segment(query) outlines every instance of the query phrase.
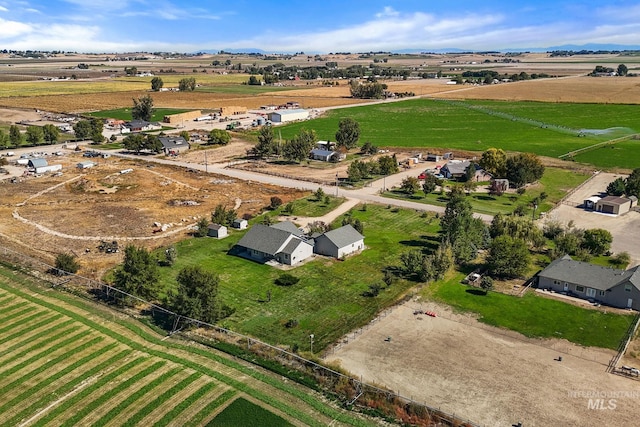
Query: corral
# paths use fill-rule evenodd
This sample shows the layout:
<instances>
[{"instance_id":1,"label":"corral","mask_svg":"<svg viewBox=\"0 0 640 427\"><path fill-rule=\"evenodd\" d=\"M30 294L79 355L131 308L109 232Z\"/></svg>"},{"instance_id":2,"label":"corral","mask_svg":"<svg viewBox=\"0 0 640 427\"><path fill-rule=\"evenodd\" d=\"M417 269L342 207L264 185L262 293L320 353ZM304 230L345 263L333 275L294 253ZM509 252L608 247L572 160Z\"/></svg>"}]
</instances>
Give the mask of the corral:
<instances>
[{"instance_id":1,"label":"corral","mask_svg":"<svg viewBox=\"0 0 640 427\"><path fill-rule=\"evenodd\" d=\"M582 347L560 340L531 340L520 335L484 325L467 315L457 314L446 306L413 300L397 307L389 314L364 329L348 335L338 349L329 351L324 360L339 365L368 382L384 384L400 394L419 402L424 401L449 413L461 414L483 425L507 427L521 422L526 426L577 425L583 426L622 425L633 422L636 417L640 386L637 382L606 373L607 364L614 353L609 350ZM596 394L602 394L605 409L612 400L616 407L609 410L598 410L589 407L589 395L593 400ZM436 312L437 317L413 314L420 309Z\"/></svg>"}]
</instances>

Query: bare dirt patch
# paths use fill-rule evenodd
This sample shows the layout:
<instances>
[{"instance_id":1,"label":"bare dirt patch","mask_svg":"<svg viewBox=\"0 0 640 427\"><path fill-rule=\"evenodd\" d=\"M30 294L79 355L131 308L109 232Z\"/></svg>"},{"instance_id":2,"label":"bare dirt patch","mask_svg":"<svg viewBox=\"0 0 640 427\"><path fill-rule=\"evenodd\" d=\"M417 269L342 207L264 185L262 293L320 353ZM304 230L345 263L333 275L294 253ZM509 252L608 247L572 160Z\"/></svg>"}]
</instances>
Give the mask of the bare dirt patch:
<instances>
[{"instance_id":1,"label":"bare dirt patch","mask_svg":"<svg viewBox=\"0 0 640 427\"><path fill-rule=\"evenodd\" d=\"M62 176L30 177L17 184L0 181L0 232L4 244L16 246L20 250L51 261L60 252L71 252L78 255L81 265L92 271L83 270L82 274L90 276L119 262L122 254L105 254L97 251L100 240L115 240L124 245L130 243L151 248L164 246L185 238L198 218L208 218L218 204L237 208L239 216L258 214L262 208L269 205L271 196L277 196L286 202L303 196L302 191L243 181L167 165L149 164L117 158L101 159L98 166L81 173L74 166L83 158L75 154L55 160L63 165ZM120 174L123 169L133 169L132 173Z\"/></svg>"},{"instance_id":2,"label":"bare dirt patch","mask_svg":"<svg viewBox=\"0 0 640 427\"><path fill-rule=\"evenodd\" d=\"M415 316L413 312L422 305L415 302L409 302L400 306L326 357L325 361L337 363L366 382L383 384L402 395L485 425L508 426L520 422L527 426L573 425L592 426L629 424L636 417L640 383L604 372L613 351L579 347L564 341L540 342L503 334L501 330L479 325L467 317L463 319L450 313L445 317ZM588 409L589 399L583 394L591 392L632 392L634 397L616 398L616 409L600 410ZM444 307L429 303L429 309L442 314L448 310ZM562 362L555 360L560 354L563 358ZM604 405L610 403L606 397Z\"/></svg>"}]
</instances>

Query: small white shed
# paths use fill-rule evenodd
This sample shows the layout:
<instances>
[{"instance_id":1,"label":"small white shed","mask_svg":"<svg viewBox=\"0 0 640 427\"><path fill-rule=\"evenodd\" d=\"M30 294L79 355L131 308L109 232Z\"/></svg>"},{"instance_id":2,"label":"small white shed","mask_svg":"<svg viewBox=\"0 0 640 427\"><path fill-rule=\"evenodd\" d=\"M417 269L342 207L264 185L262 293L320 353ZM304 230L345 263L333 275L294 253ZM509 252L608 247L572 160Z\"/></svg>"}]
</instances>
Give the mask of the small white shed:
<instances>
[{"instance_id":1,"label":"small white shed","mask_svg":"<svg viewBox=\"0 0 640 427\"><path fill-rule=\"evenodd\" d=\"M208 231L207 236L212 237L219 239L220 239L224 238L228 236L228 231L226 226L219 224L210 224L208 227Z\"/></svg>"},{"instance_id":2,"label":"small white shed","mask_svg":"<svg viewBox=\"0 0 640 427\"><path fill-rule=\"evenodd\" d=\"M241 230L246 229L248 226L248 224L247 220L239 218L238 218L233 221L232 226L233 228Z\"/></svg>"}]
</instances>

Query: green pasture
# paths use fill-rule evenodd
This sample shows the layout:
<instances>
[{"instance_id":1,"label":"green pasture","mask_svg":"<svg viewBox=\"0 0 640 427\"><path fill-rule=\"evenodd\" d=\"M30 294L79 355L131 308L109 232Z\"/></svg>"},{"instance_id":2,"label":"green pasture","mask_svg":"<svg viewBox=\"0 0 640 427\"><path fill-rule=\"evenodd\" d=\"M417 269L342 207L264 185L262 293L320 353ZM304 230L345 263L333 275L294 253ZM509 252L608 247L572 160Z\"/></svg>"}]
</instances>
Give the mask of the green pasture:
<instances>
[{"instance_id":1,"label":"green pasture","mask_svg":"<svg viewBox=\"0 0 640 427\"><path fill-rule=\"evenodd\" d=\"M28 419L33 426L65 425L146 425L163 426L177 424L188 426L206 425L223 407L241 392L270 414L272 407L301 425L321 426L320 418L335 419L346 425L367 426L370 422L330 406L319 397L296 385L288 384L270 374L238 362L216 351L188 345L181 341L160 336L130 318L120 316L109 308L93 304L72 295L55 290L0 264L0 425L19 425Z\"/></svg>"},{"instance_id":2,"label":"green pasture","mask_svg":"<svg viewBox=\"0 0 640 427\"><path fill-rule=\"evenodd\" d=\"M220 294L224 302L237 310L232 316L222 321L223 326L252 335L271 343L297 346L302 350L310 350L309 334L314 333L314 350L319 351L356 327L367 323L381 310L395 303L415 283L400 279L374 297L361 296L371 285L382 283L385 267L397 265L399 254L417 245L433 244L439 225L415 211L394 209L371 204L364 212L359 207L352 210L352 215L363 223L366 249L362 253L349 257L343 261L320 257L286 272L301 278L298 284L288 287L274 285L274 279L284 272L275 268L227 254L230 248L238 241L244 232L232 230L229 237L222 240L207 238L193 238L179 242L176 246L178 257L173 267L161 267L161 283L168 294L177 288L175 276L184 266L197 265L220 275ZM297 321L297 326L288 328L284 325L290 320Z\"/></svg>"},{"instance_id":3,"label":"green pasture","mask_svg":"<svg viewBox=\"0 0 640 427\"><path fill-rule=\"evenodd\" d=\"M445 303L461 311L478 314L480 321L490 325L513 330L529 337L566 339L581 345L616 349L633 319L633 315L621 315L583 308L562 302L542 297L529 292L521 298L492 291L485 295L483 291L459 283L464 277L465 273L455 273L446 280L434 283L423 291L423 296Z\"/></svg>"},{"instance_id":4,"label":"green pasture","mask_svg":"<svg viewBox=\"0 0 640 427\"><path fill-rule=\"evenodd\" d=\"M532 214L531 201L540 196L543 192L547 194L547 198L536 208L536 215L551 210L555 204L559 202L566 193L586 180L590 175L582 172L559 168L547 167L543 176L538 183L526 189L525 193L521 195L514 193L506 193L500 196L491 195L486 192L473 192L468 197L474 211L476 212L494 215L498 213L508 214L513 212L516 207L523 205L528 213ZM422 189L410 197L398 188L384 193L385 197L405 199L422 203L440 206L446 206L448 199L447 194L431 193L425 195Z\"/></svg>"},{"instance_id":5,"label":"green pasture","mask_svg":"<svg viewBox=\"0 0 640 427\"><path fill-rule=\"evenodd\" d=\"M207 426L210 427L226 427L249 426L287 427L293 424L259 406L254 404L243 398L237 398L217 415Z\"/></svg>"},{"instance_id":6,"label":"green pasture","mask_svg":"<svg viewBox=\"0 0 640 427\"><path fill-rule=\"evenodd\" d=\"M131 112L131 108L120 108L118 109L104 110L88 113L86 114L89 116L101 118L109 118L113 119L131 121L132 119ZM186 109L157 108L156 108L155 107L151 120L153 122L162 122L165 115L180 114L191 110Z\"/></svg>"},{"instance_id":7,"label":"green pasture","mask_svg":"<svg viewBox=\"0 0 640 427\"><path fill-rule=\"evenodd\" d=\"M632 139L609 145L605 145L579 154L574 157L575 162L587 163L597 165L604 168L616 168L621 167L630 169L634 169L640 167L640 139Z\"/></svg>"},{"instance_id":8,"label":"green pasture","mask_svg":"<svg viewBox=\"0 0 640 427\"><path fill-rule=\"evenodd\" d=\"M358 121L361 129L360 142L369 141L380 147L395 147L455 149L479 152L495 147L514 152L532 152L543 156L556 157L571 151L615 138L640 132L640 118L634 105L549 103L486 101L454 101L423 99L412 99L403 101L331 110L323 117L309 121L280 126L283 138L290 139L302 128L315 130L319 139L334 140L340 118L350 117ZM621 158L616 166L630 168L637 163L631 158ZM594 156L585 158L597 166L605 166L606 162ZM584 129L591 130L611 129L607 133L583 132L583 136L578 136ZM640 149L629 147L630 152L640 159Z\"/></svg>"}]
</instances>

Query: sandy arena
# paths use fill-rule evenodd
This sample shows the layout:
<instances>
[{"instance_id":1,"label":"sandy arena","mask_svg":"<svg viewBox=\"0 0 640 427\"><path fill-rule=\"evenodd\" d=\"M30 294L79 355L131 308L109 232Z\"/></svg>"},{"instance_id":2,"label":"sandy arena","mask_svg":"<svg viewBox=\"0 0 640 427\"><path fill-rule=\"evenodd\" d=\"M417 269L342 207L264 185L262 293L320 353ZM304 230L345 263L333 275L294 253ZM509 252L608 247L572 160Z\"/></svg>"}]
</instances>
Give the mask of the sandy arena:
<instances>
[{"instance_id":1,"label":"sandy arena","mask_svg":"<svg viewBox=\"0 0 640 427\"><path fill-rule=\"evenodd\" d=\"M359 334L350 334L348 342L329 354L324 361L338 364L370 384L383 384L402 395L485 426L511 426L520 422L525 426L578 426L631 425L637 417L640 400L640 382L604 372L607 364L614 352L608 350L583 348L561 340L531 340L511 332L504 334L502 330L486 326L466 316L454 314L444 307L433 303L423 304L411 301L393 309L390 314L371 324ZM605 396L604 409L590 409L587 393L630 392L624 397L617 396L612 402ZM414 314L414 309L432 310L439 314L437 318ZM610 403L616 409L607 409Z\"/></svg>"}]
</instances>

